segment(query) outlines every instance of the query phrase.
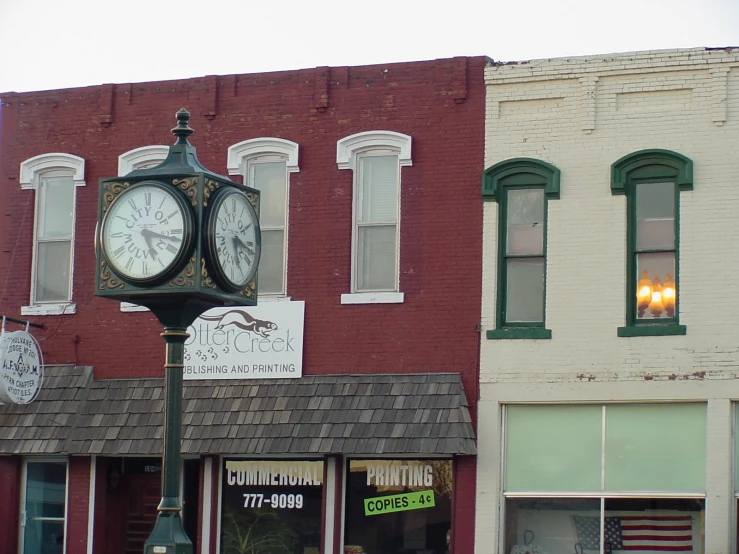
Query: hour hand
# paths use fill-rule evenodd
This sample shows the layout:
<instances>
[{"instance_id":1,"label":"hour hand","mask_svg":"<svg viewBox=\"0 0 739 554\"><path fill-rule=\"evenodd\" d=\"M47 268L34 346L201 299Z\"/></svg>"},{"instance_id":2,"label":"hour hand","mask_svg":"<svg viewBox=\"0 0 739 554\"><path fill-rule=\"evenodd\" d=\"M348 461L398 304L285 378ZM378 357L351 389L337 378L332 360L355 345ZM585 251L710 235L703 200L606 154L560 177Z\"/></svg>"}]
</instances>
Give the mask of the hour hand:
<instances>
[{"instance_id":1,"label":"hour hand","mask_svg":"<svg viewBox=\"0 0 739 554\"><path fill-rule=\"evenodd\" d=\"M143 237L146 244L148 250L153 259L157 257L157 253L155 249L154 249L151 241L151 237L148 233L144 233L145 229L143 230L142 231L142 237Z\"/></svg>"},{"instance_id":2,"label":"hour hand","mask_svg":"<svg viewBox=\"0 0 739 554\"><path fill-rule=\"evenodd\" d=\"M166 235L152 231L148 229L142 229L141 232L142 236L146 239L148 237L158 238L162 239L175 240L179 241L180 239L176 237Z\"/></svg>"},{"instance_id":3,"label":"hour hand","mask_svg":"<svg viewBox=\"0 0 739 554\"><path fill-rule=\"evenodd\" d=\"M238 244L239 240L237 236L233 237L233 248L235 260L235 263L241 272L240 263L240 259L238 253Z\"/></svg>"}]
</instances>

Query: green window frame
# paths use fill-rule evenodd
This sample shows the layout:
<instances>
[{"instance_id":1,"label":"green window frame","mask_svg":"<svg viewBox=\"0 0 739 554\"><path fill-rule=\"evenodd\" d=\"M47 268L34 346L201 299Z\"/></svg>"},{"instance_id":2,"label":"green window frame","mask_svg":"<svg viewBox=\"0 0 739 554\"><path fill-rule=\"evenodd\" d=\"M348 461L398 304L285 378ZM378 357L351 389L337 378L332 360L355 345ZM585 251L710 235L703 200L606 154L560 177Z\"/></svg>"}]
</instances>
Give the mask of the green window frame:
<instances>
[{"instance_id":1,"label":"green window frame","mask_svg":"<svg viewBox=\"0 0 739 554\"><path fill-rule=\"evenodd\" d=\"M679 323L679 207L680 191L693 189L693 165L690 159L673 151L658 149L648 149L628 154L614 163L611 169L611 190L613 195L625 195L627 200L627 239L626 326L618 328L617 335L621 337L679 335L686 335L686 326Z\"/></svg>"},{"instance_id":2,"label":"green window frame","mask_svg":"<svg viewBox=\"0 0 739 554\"><path fill-rule=\"evenodd\" d=\"M486 334L488 339L551 339L552 331L545 328L547 223L548 200L560 198L560 170L551 164L533 158L514 158L499 162L486 169L483 175L482 195L484 201L497 202L499 207L498 229L496 329L488 330ZM530 317L538 308L534 305L512 305L511 298L536 298L539 294L541 298L540 312ZM537 282L538 270L541 274L541 290ZM530 232L538 226L541 231Z\"/></svg>"}]
</instances>

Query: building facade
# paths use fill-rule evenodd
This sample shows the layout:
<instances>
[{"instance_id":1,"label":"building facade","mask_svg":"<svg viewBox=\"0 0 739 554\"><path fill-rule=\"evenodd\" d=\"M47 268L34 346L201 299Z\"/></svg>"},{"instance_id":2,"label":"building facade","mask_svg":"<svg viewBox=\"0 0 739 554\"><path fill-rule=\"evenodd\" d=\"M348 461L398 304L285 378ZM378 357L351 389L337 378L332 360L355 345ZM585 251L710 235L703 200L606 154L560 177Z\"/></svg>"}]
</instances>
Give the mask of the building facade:
<instances>
[{"instance_id":1,"label":"building facade","mask_svg":"<svg viewBox=\"0 0 739 554\"><path fill-rule=\"evenodd\" d=\"M476 553L666 552L671 551L718 554L736 551L737 455L736 422L739 298L735 293L738 254L734 220L738 208L736 151L739 144L739 49L700 48L493 64L484 71L487 90L485 158L481 374L479 403Z\"/></svg>"},{"instance_id":2,"label":"building facade","mask_svg":"<svg viewBox=\"0 0 739 554\"><path fill-rule=\"evenodd\" d=\"M159 502L164 346L158 321L141 307L94 297L96 212L99 180L158 164L165 158L176 111L184 105L191 113L192 141L205 167L261 190L262 259L259 272L259 307L218 311L194 324L186 351L183 433L183 521L198 554L265 552L350 554L470 552L473 547L476 468L474 433L478 391L479 314L482 268L482 207L478 191L484 156L484 57L359 67L328 68L0 95L1 315L44 325L32 331L41 344L47 372L37 399L28 405L0 405L0 497L0 554L107 554L141 552Z\"/></svg>"}]
</instances>

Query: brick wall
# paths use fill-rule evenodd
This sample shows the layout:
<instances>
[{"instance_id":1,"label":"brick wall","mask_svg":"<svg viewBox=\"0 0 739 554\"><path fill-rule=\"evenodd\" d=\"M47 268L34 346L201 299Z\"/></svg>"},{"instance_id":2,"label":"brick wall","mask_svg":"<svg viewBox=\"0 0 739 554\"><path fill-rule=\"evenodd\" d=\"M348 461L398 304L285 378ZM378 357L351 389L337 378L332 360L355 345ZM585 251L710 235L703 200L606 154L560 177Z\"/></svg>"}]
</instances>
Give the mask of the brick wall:
<instances>
[{"instance_id":1,"label":"brick wall","mask_svg":"<svg viewBox=\"0 0 739 554\"><path fill-rule=\"evenodd\" d=\"M86 159L86 187L78 188L74 282L75 315L36 318L47 326L40 336L47 363L93 364L96 378L161 376L164 353L158 325L149 313L120 313L117 302L93 297L94 236L98 179L117 174L117 155L145 144L170 144L175 111L184 105L192 114L193 142L205 167L225 175L227 147L246 139L270 135L295 141L300 145L300 172L290 175L289 297L306 301L305 373L462 371L471 401L476 397L476 326L479 322L481 205L479 197L479 177L482 170L484 94L483 77L484 58L458 58L438 61L346 68L328 68L164 82L102 86L47 92L3 95L0 189L2 252L0 271L3 285L0 311L19 317L20 307L28 303L33 231L33 192L18 189L19 164L29 157L48 152L68 152ZM336 168L336 143L340 138L367 130L392 130L413 137L413 166L402 168L400 286L406 297L404 305L340 305L340 295L350 291L352 172ZM134 338L136 346L123 355L110 342Z\"/></svg>"},{"instance_id":2,"label":"brick wall","mask_svg":"<svg viewBox=\"0 0 739 554\"><path fill-rule=\"evenodd\" d=\"M21 458L17 456L0 457L0 491L2 491L2 500L0 504L0 554L18 554L18 536L20 504L21 474Z\"/></svg>"},{"instance_id":3,"label":"brick wall","mask_svg":"<svg viewBox=\"0 0 739 554\"><path fill-rule=\"evenodd\" d=\"M0 313L20 318L21 307L28 304L32 255L34 192L20 189L18 175L21 162L40 153L66 152L86 159L85 187L77 188L76 247L74 261L74 315L32 317L46 327L37 333L47 364L68 363L94 366L97 379L161 376L165 356L160 326L148 312L120 313L118 303L94 297L94 233L99 179L116 175L118 155L143 145L170 144L175 111L184 106L191 112L192 141L204 166L225 175L227 147L250 138L277 136L300 144L300 171L290 176L288 297L306 301L304 364L305 374L334 373L460 371L474 418L477 394L482 215L479 187L484 147L484 57L359 67L323 68L250 75L211 76L191 80L102 86L25 94L3 94L0 145L0 283ZM347 135L370 130L396 131L413 137L412 166L401 169L400 289L406 296L403 304L341 305L340 294L350 292L350 264L353 172L336 168L336 142ZM460 486L467 494L458 504L464 515L474 510L474 460L464 462ZM76 554L86 539L86 515L71 513L68 554ZM456 517L464 532L457 535L457 553L472 549L472 519ZM87 484L74 493L87 495Z\"/></svg>"},{"instance_id":4,"label":"brick wall","mask_svg":"<svg viewBox=\"0 0 739 554\"><path fill-rule=\"evenodd\" d=\"M552 330L552 340L482 340L477 504L476 553L498 553L500 500L502 406L512 402L615 402L698 401L707 402L709 459L707 463L706 553L729 552L730 528L732 434L731 401L739 396L736 379L739 374L739 290L736 286L739 258L735 213L739 206L739 166L735 163L739 131L739 49L708 50L699 48L532 61L506 65L491 64L486 70L487 93L485 167L513 157L531 157L553 164L561 170L561 198L548 203L546 327ZM610 165L631 152L655 148L674 150L694 162L694 190L680 192L679 317L688 330L685 336L618 338L617 328L626 324L626 197L610 194ZM482 324L484 330L495 329L498 204L488 201L484 207Z\"/></svg>"}]
</instances>

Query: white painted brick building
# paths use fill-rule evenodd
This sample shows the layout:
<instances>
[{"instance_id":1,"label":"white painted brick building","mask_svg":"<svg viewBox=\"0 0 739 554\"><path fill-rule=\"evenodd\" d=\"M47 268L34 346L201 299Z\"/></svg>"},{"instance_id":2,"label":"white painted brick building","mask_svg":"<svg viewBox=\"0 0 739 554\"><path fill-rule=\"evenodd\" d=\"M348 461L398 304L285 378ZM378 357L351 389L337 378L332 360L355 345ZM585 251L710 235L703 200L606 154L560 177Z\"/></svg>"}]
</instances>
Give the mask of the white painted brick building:
<instances>
[{"instance_id":1,"label":"white painted brick building","mask_svg":"<svg viewBox=\"0 0 739 554\"><path fill-rule=\"evenodd\" d=\"M739 70L739 48L711 49L697 48L531 61L507 64L491 63L486 70L486 185L484 215L482 333L476 545L476 554L517 554L538 545L546 554L592 553L631 545L649 553L664 545L683 545L686 552L721 554L736 552L735 401L739 401ZM661 281L647 279L650 297L636 298L644 277L660 272ZM545 272L545 291L528 292L539 269ZM642 531L629 533L629 522L643 515ZM668 286L677 291L677 308L669 310ZM650 529L653 522L675 524L676 531ZM545 190L536 200L513 191ZM528 166L539 168L539 177L527 182ZM523 204L534 201L533 213Z\"/></svg>"}]
</instances>

